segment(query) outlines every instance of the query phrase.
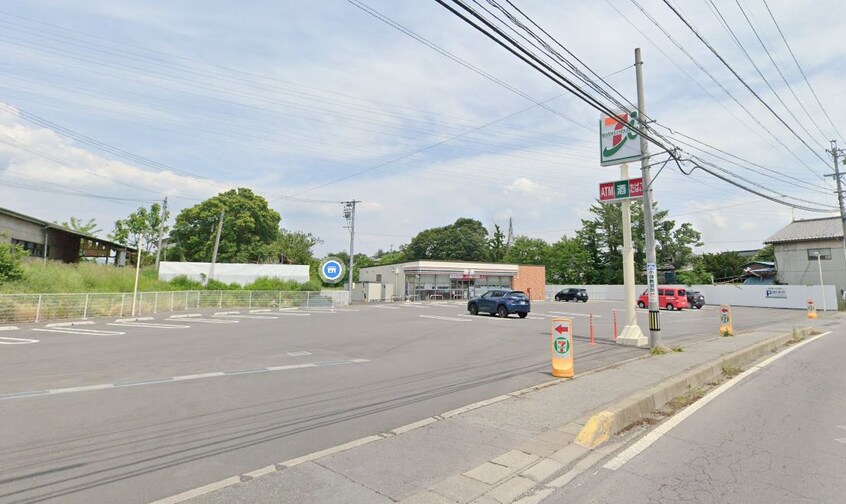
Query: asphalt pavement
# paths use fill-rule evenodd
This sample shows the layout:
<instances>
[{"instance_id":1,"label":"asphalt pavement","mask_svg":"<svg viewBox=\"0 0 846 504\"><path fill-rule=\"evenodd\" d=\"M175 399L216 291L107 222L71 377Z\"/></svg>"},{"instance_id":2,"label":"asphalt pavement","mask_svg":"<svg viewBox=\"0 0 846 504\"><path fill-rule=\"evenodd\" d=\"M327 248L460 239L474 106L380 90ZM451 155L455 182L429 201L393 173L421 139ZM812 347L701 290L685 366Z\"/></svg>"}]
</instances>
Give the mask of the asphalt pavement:
<instances>
[{"instance_id":1,"label":"asphalt pavement","mask_svg":"<svg viewBox=\"0 0 846 504\"><path fill-rule=\"evenodd\" d=\"M199 317L172 318L172 314L158 314L151 320L125 321L97 320L92 324L67 326L27 325L0 335L0 413L5 427L0 431L0 502L148 502L242 472L388 430L462 406L549 380L549 325L553 317L570 316L575 320L577 372L613 365L645 354L645 350L617 346L613 341L613 303L536 303L529 319L468 316L463 304L451 303L354 306L337 310L306 310L253 313L201 313ZM663 325L669 345L716 337L717 311L707 307L703 311L668 312ZM737 330L774 324L788 327L803 316L795 311L740 309L735 311ZM591 312L593 316L595 345L589 343Z\"/></svg>"},{"instance_id":2,"label":"asphalt pavement","mask_svg":"<svg viewBox=\"0 0 846 504\"><path fill-rule=\"evenodd\" d=\"M841 503L846 501L846 369L842 364L846 358L845 331L839 329L808 344L754 372L689 416L632 459L616 453L542 502L546 504L603 503L664 503L693 502L707 504Z\"/></svg>"}]
</instances>

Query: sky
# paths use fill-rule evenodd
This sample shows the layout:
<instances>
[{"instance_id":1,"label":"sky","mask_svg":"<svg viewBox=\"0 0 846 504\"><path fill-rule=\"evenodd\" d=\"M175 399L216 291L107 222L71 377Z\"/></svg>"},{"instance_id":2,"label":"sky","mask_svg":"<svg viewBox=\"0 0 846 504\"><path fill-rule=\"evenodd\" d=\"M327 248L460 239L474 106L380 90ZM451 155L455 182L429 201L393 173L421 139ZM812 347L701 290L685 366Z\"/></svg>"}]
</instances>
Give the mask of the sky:
<instances>
[{"instance_id":1,"label":"sky","mask_svg":"<svg viewBox=\"0 0 846 504\"><path fill-rule=\"evenodd\" d=\"M493 42L434 1L342 0L229 2L225 1L7 0L0 5L0 206L47 220L95 219L105 237L115 220L166 196L173 214L232 187L248 187L265 197L282 216L281 228L309 232L324 240L314 251L319 256L350 247L341 201L357 199L356 252L398 249L423 229L451 224L460 217L478 218L489 230L512 219L515 234L555 241L574 234L598 197L598 183L620 179L620 168L599 166L599 113ZM689 222L702 233L704 245L696 252L754 249L792 219L831 216L836 204L828 147L845 129L846 100L842 99L846 60L837 0L714 0L671 2L744 82L737 78L662 0L511 1L628 101L636 102L634 47L642 47L647 116L654 131L703 148L723 159L677 144L724 169L726 178L772 196L772 202L687 165L667 164L652 184L656 201L676 222ZM353 4L360 3L428 41L428 46ZM792 209L780 202L792 202L825 212ZM470 4L496 11L487 1ZM628 172L635 177L640 165L632 163ZM807 77L806 83L784 39ZM463 60L461 65L438 50Z\"/></svg>"}]
</instances>

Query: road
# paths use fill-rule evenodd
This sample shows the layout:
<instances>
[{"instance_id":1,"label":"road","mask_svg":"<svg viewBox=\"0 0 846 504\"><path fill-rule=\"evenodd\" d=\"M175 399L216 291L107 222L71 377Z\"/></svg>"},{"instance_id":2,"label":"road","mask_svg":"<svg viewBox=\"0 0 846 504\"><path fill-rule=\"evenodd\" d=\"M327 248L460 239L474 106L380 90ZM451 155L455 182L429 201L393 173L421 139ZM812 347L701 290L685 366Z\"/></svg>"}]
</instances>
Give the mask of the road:
<instances>
[{"instance_id":1,"label":"road","mask_svg":"<svg viewBox=\"0 0 846 504\"><path fill-rule=\"evenodd\" d=\"M545 500L544 504L603 503L672 503L685 502L730 504L819 503L840 503L846 501L846 368L842 365L846 357L845 332L840 330L801 347L748 376L695 412L617 470L609 470L607 466L626 458L605 460Z\"/></svg>"},{"instance_id":2,"label":"road","mask_svg":"<svg viewBox=\"0 0 846 504\"><path fill-rule=\"evenodd\" d=\"M361 306L337 311L309 310L172 319L169 314L158 314L155 320L115 324L113 320L99 320L91 325L52 328L33 324L1 335L38 343L0 346L0 472L0 502L149 502L237 474L391 429L451 409L550 380L549 329L551 318L569 313L575 320L577 373L644 355L646 350L616 346L612 337L612 303L538 303L529 319L468 316L462 304ZM670 345L716 336L715 309L667 314L663 325ZM751 327L801 319L800 311L752 310L735 312L739 325ZM595 315L596 345L588 344L590 311Z\"/></svg>"}]
</instances>

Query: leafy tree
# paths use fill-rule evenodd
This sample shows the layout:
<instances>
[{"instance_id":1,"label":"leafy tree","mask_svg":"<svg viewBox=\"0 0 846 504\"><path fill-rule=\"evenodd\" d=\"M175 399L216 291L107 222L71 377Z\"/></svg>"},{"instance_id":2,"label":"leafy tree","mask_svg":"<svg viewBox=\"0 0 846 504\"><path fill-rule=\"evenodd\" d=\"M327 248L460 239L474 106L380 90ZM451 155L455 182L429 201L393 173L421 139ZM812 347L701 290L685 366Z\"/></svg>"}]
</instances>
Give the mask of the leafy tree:
<instances>
[{"instance_id":1,"label":"leafy tree","mask_svg":"<svg viewBox=\"0 0 846 504\"><path fill-rule=\"evenodd\" d=\"M502 262L506 254L506 249L505 236L498 224L494 224L494 232L489 242L489 249L490 247L489 257L492 262L497 263Z\"/></svg>"},{"instance_id":2,"label":"leafy tree","mask_svg":"<svg viewBox=\"0 0 846 504\"><path fill-rule=\"evenodd\" d=\"M24 258L28 256L27 251L21 247L10 243L0 243L0 283L16 281L23 279L25 273L22 265Z\"/></svg>"},{"instance_id":3,"label":"leafy tree","mask_svg":"<svg viewBox=\"0 0 846 504\"><path fill-rule=\"evenodd\" d=\"M703 265L703 269L709 273L716 280L725 279L739 276L743 274L743 265L748 262L747 259L741 256L736 252L723 252L719 253L706 253L701 256L701 260Z\"/></svg>"},{"instance_id":4,"label":"leafy tree","mask_svg":"<svg viewBox=\"0 0 846 504\"><path fill-rule=\"evenodd\" d=\"M387 252L378 255L374 255L374 259L376 259L376 264L381 265L394 264L404 262L406 261L405 251L401 249L397 251Z\"/></svg>"},{"instance_id":5,"label":"leafy tree","mask_svg":"<svg viewBox=\"0 0 846 504\"><path fill-rule=\"evenodd\" d=\"M704 284L710 284L713 280L713 276L706 268L702 257L697 257L693 259L693 265L692 269L677 272L677 281L685 285Z\"/></svg>"},{"instance_id":6,"label":"leafy tree","mask_svg":"<svg viewBox=\"0 0 846 504\"><path fill-rule=\"evenodd\" d=\"M359 273L360 269L370 267L376 265L376 261L365 254L361 253L356 253L353 268L353 278L354 282L359 282ZM327 255L339 259L347 268L349 264L349 254L346 250L333 253ZM344 282L349 278L345 276Z\"/></svg>"},{"instance_id":7,"label":"leafy tree","mask_svg":"<svg viewBox=\"0 0 846 504\"><path fill-rule=\"evenodd\" d=\"M324 241L310 233L299 231L290 231L285 229L281 229L273 245L274 258L281 263L307 265L313 257L313 247Z\"/></svg>"},{"instance_id":8,"label":"leafy tree","mask_svg":"<svg viewBox=\"0 0 846 504\"><path fill-rule=\"evenodd\" d=\"M175 255L187 261L210 261L212 257L218 223L221 211L225 212L217 260L223 263L252 263L263 262L274 253L273 245L279 235L279 223L281 219L279 213L269 207L267 200L255 194L250 189L240 188L221 193L194 206L181 211L177 218L170 236L175 244Z\"/></svg>"},{"instance_id":9,"label":"leafy tree","mask_svg":"<svg viewBox=\"0 0 846 504\"><path fill-rule=\"evenodd\" d=\"M754 262L755 261L775 262L774 248L773 244L768 244L756 252L753 258Z\"/></svg>"},{"instance_id":10,"label":"leafy tree","mask_svg":"<svg viewBox=\"0 0 846 504\"><path fill-rule=\"evenodd\" d=\"M585 282L589 273L592 259L591 254L579 239L564 236L551 246L546 265L546 277L548 282L559 284L579 284Z\"/></svg>"},{"instance_id":11,"label":"leafy tree","mask_svg":"<svg viewBox=\"0 0 846 504\"><path fill-rule=\"evenodd\" d=\"M592 283L618 284L623 282L622 263L622 212L619 205L611 204L597 204L591 206L590 211L595 217L591 220L583 219L581 228L576 236L591 253L591 270L587 276ZM668 210L659 210L654 203L654 222L657 262L659 266L670 265L679 270L691 264L693 256L693 247L702 245L701 234L688 223L677 226L675 221L667 218ZM632 229L635 263L638 270L645 270L645 236L643 218L643 205L641 201L634 201L631 206Z\"/></svg>"},{"instance_id":12,"label":"leafy tree","mask_svg":"<svg viewBox=\"0 0 846 504\"><path fill-rule=\"evenodd\" d=\"M140 206L136 211L131 213L127 218L116 221L113 232L108 237L117 243L135 248L144 247L144 251L149 254L153 248L157 247L162 220L166 222L169 217L169 211L163 214L161 205L153 203L149 210ZM164 233L168 233L169 227L165 225L163 229Z\"/></svg>"},{"instance_id":13,"label":"leafy tree","mask_svg":"<svg viewBox=\"0 0 846 504\"><path fill-rule=\"evenodd\" d=\"M406 259L411 261L424 259L441 260L476 261L482 261L488 259L488 232L479 220L465 218L460 218L453 224L442 227L429 229L422 231L416 235L405 249Z\"/></svg>"},{"instance_id":14,"label":"leafy tree","mask_svg":"<svg viewBox=\"0 0 846 504\"><path fill-rule=\"evenodd\" d=\"M513 243L505 257L505 262L510 263L532 265L544 265L548 262L551 245L544 240L537 238L531 238L524 236L519 236L514 239Z\"/></svg>"},{"instance_id":15,"label":"leafy tree","mask_svg":"<svg viewBox=\"0 0 846 504\"><path fill-rule=\"evenodd\" d=\"M93 236L103 232L103 230L98 227L94 218L89 219L86 223L83 223L81 219L71 216L69 221L65 221L61 223L54 222L64 227L86 235Z\"/></svg>"}]
</instances>

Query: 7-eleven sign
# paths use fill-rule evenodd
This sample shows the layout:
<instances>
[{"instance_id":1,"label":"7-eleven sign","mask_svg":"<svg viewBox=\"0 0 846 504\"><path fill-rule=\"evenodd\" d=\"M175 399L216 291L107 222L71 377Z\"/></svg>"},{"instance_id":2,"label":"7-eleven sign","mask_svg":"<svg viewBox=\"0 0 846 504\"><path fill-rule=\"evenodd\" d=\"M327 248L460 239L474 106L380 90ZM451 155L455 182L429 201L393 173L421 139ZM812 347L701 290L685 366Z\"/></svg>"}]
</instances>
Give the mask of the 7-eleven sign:
<instances>
[{"instance_id":1,"label":"7-eleven sign","mask_svg":"<svg viewBox=\"0 0 846 504\"><path fill-rule=\"evenodd\" d=\"M629 127L637 127L637 111L631 112L621 112L613 116L601 115L600 122L600 164L605 167L642 159L642 154L640 143L640 136Z\"/></svg>"}]
</instances>

